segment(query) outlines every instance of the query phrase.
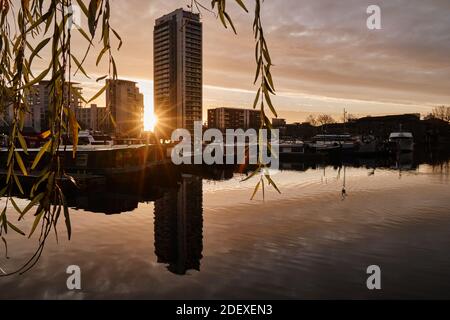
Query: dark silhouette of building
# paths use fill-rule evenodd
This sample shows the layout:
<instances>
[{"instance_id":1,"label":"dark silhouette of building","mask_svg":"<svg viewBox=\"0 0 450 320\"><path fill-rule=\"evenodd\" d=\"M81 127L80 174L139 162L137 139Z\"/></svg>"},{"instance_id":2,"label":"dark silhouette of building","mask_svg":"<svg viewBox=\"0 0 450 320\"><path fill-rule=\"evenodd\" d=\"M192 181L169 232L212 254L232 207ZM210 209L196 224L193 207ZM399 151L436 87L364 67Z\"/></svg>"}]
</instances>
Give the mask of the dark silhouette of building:
<instances>
[{"instance_id":1,"label":"dark silhouette of building","mask_svg":"<svg viewBox=\"0 0 450 320\"><path fill-rule=\"evenodd\" d=\"M274 128L278 128L285 127L287 123L286 120L287 119L281 118L272 118L272 125Z\"/></svg>"},{"instance_id":2,"label":"dark silhouette of building","mask_svg":"<svg viewBox=\"0 0 450 320\"><path fill-rule=\"evenodd\" d=\"M215 128L224 131L227 129L259 129L261 122L261 112L258 110L249 109L229 108L218 108L214 109L208 109L208 128Z\"/></svg>"},{"instance_id":3,"label":"dark silhouette of building","mask_svg":"<svg viewBox=\"0 0 450 320\"><path fill-rule=\"evenodd\" d=\"M159 199L155 201L154 210L154 215L155 253L159 263L163 263L168 264L168 270L176 274L182 275L191 269L200 270L200 261L202 258L203 242L202 229L203 231L202 184L202 178L191 175L183 175L176 189L169 190Z\"/></svg>"},{"instance_id":4,"label":"dark silhouette of building","mask_svg":"<svg viewBox=\"0 0 450 320\"><path fill-rule=\"evenodd\" d=\"M295 123L291 124L287 124L283 129L284 130L280 130L280 135L283 137L289 137L307 139L312 137L317 134L318 130L318 128L314 126L313 126L309 123Z\"/></svg>"},{"instance_id":5,"label":"dark silhouette of building","mask_svg":"<svg viewBox=\"0 0 450 320\"><path fill-rule=\"evenodd\" d=\"M440 147L448 147L450 144L450 123L437 119L433 119L421 120L419 114L404 114L402 115L370 116L352 120L346 123L334 123L316 127L308 123L301 123L287 124L280 132L282 138L289 137L293 137L307 140L317 134L325 133L336 134L348 133L354 135L372 135L381 140L387 140L390 134L399 130L411 132L413 134L415 143L421 145Z\"/></svg>"}]
</instances>

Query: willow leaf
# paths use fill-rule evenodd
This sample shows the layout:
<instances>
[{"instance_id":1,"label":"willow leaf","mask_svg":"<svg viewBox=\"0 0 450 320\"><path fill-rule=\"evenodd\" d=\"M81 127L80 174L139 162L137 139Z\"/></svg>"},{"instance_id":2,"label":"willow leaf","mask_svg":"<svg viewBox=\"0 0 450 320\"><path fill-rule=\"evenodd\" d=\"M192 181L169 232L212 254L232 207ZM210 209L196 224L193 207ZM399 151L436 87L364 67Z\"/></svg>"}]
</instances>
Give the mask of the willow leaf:
<instances>
[{"instance_id":1,"label":"willow leaf","mask_svg":"<svg viewBox=\"0 0 450 320\"><path fill-rule=\"evenodd\" d=\"M85 29L79 28L78 29L78 30L83 37L91 44L92 44L92 41L84 30Z\"/></svg>"},{"instance_id":2,"label":"willow leaf","mask_svg":"<svg viewBox=\"0 0 450 320\"><path fill-rule=\"evenodd\" d=\"M38 53L47 45L51 38L49 37L40 42L33 51L31 55L30 54L29 63L31 65L33 60L35 56L38 56L39 58Z\"/></svg>"},{"instance_id":3,"label":"willow leaf","mask_svg":"<svg viewBox=\"0 0 450 320\"><path fill-rule=\"evenodd\" d=\"M34 170L38 164L40 160L46 151L47 151L51 144L51 140L50 140L42 146L40 150L36 156L31 167L32 170Z\"/></svg>"},{"instance_id":4,"label":"willow leaf","mask_svg":"<svg viewBox=\"0 0 450 320\"><path fill-rule=\"evenodd\" d=\"M34 198L34 192L39 188L40 184L47 180L50 175L50 174L49 170L48 172L45 172L42 176L33 186L31 190L30 196L33 198Z\"/></svg>"},{"instance_id":5,"label":"willow leaf","mask_svg":"<svg viewBox=\"0 0 450 320\"><path fill-rule=\"evenodd\" d=\"M121 50L119 49L121 48L123 43L122 39L118 33L112 28L111 29L112 31L116 37L119 40L119 44L117 50Z\"/></svg>"},{"instance_id":6,"label":"willow leaf","mask_svg":"<svg viewBox=\"0 0 450 320\"><path fill-rule=\"evenodd\" d=\"M3 226L5 230L6 235L8 231L7 228L8 224L7 223L6 210L7 209L5 206L0 216L1 223Z\"/></svg>"},{"instance_id":7,"label":"willow leaf","mask_svg":"<svg viewBox=\"0 0 450 320\"><path fill-rule=\"evenodd\" d=\"M19 190L22 195L24 195L25 194L21 184L16 174L13 173L13 178L15 182L15 183Z\"/></svg>"},{"instance_id":8,"label":"willow leaf","mask_svg":"<svg viewBox=\"0 0 450 320\"><path fill-rule=\"evenodd\" d=\"M87 103L89 103L93 101L99 97L99 96L103 94L107 87L107 84L106 84L101 88L103 89L101 89L90 99L89 99Z\"/></svg>"},{"instance_id":9,"label":"willow leaf","mask_svg":"<svg viewBox=\"0 0 450 320\"><path fill-rule=\"evenodd\" d=\"M83 74L83 75L89 79L90 79L90 78L84 69L82 65L78 60L72 53L71 56L76 65L79 71L80 70Z\"/></svg>"},{"instance_id":10,"label":"willow leaf","mask_svg":"<svg viewBox=\"0 0 450 320\"><path fill-rule=\"evenodd\" d=\"M97 67L100 62L104 54L105 53L109 50L109 46L105 46L99 54L96 61L96 65Z\"/></svg>"},{"instance_id":11,"label":"willow leaf","mask_svg":"<svg viewBox=\"0 0 450 320\"><path fill-rule=\"evenodd\" d=\"M262 88L259 88L256 95L253 106L253 110L254 108L255 110L258 103L260 97L261 89Z\"/></svg>"},{"instance_id":12,"label":"willow leaf","mask_svg":"<svg viewBox=\"0 0 450 320\"><path fill-rule=\"evenodd\" d=\"M20 221L26 213L34 206L38 203L39 203L42 198L43 198L45 194L44 193L40 193L32 199L29 203L23 210L19 218Z\"/></svg>"},{"instance_id":13,"label":"willow leaf","mask_svg":"<svg viewBox=\"0 0 450 320\"><path fill-rule=\"evenodd\" d=\"M8 221L7 223L9 227L15 231L16 232L24 236L25 236L25 233L22 231L17 227L10 222Z\"/></svg>"},{"instance_id":14,"label":"willow leaf","mask_svg":"<svg viewBox=\"0 0 450 320\"><path fill-rule=\"evenodd\" d=\"M231 18L230 17L227 12L224 12L224 15L226 19L227 19L230 24L232 28L234 33L237 34L236 28L235 27L233 23Z\"/></svg>"},{"instance_id":15,"label":"willow leaf","mask_svg":"<svg viewBox=\"0 0 450 320\"><path fill-rule=\"evenodd\" d=\"M73 158L75 158L77 150L78 142L78 130L79 126L75 116L75 112L71 109L69 111L69 122L72 132L72 136L73 154Z\"/></svg>"},{"instance_id":16,"label":"willow leaf","mask_svg":"<svg viewBox=\"0 0 450 320\"><path fill-rule=\"evenodd\" d=\"M96 24L96 15L98 7L98 0L91 0L89 4L88 15L88 20L89 30L92 38L93 38L95 34Z\"/></svg>"},{"instance_id":17,"label":"willow leaf","mask_svg":"<svg viewBox=\"0 0 450 320\"><path fill-rule=\"evenodd\" d=\"M50 69L51 68L48 68L43 71L42 71L40 75L35 78L30 82L26 84L22 87L19 89L23 89L28 88L38 83L43 80L48 73L49 73Z\"/></svg>"},{"instance_id":18,"label":"willow leaf","mask_svg":"<svg viewBox=\"0 0 450 320\"><path fill-rule=\"evenodd\" d=\"M63 209L65 220L66 227L68 234L68 238L70 241L71 237L71 224L69 210L64 196L61 192L61 196L63 204Z\"/></svg>"},{"instance_id":19,"label":"willow leaf","mask_svg":"<svg viewBox=\"0 0 450 320\"><path fill-rule=\"evenodd\" d=\"M41 24L49 18L52 13L52 12L50 9L48 12L43 15L38 19L27 29L25 33L30 33L30 32Z\"/></svg>"},{"instance_id":20,"label":"willow leaf","mask_svg":"<svg viewBox=\"0 0 450 320\"><path fill-rule=\"evenodd\" d=\"M99 82L107 78L108 76L109 75L106 75L102 76L96 79L96 82Z\"/></svg>"},{"instance_id":21,"label":"willow leaf","mask_svg":"<svg viewBox=\"0 0 450 320\"><path fill-rule=\"evenodd\" d=\"M7 186L4 187L4 188L0 190L0 198L4 196L7 190Z\"/></svg>"},{"instance_id":22,"label":"willow leaf","mask_svg":"<svg viewBox=\"0 0 450 320\"><path fill-rule=\"evenodd\" d=\"M276 118L277 117L278 117L277 113L273 105L268 91L267 90L263 90L264 92L265 99L270 109Z\"/></svg>"},{"instance_id":23,"label":"willow leaf","mask_svg":"<svg viewBox=\"0 0 450 320\"><path fill-rule=\"evenodd\" d=\"M21 214L21 210L20 209L16 203L13 198L10 198L10 200L16 212L19 212L17 213Z\"/></svg>"},{"instance_id":24,"label":"willow leaf","mask_svg":"<svg viewBox=\"0 0 450 320\"><path fill-rule=\"evenodd\" d=\"M75 95L76 95L79 99L85 103L87 103L86 99L82 96L79 90L73 89L75 90L70 91Z\"/></svg>"},{"instance_id":25,"label":"willow leaf","mask_svg":"<svg viewBox=\"0 0 450 320\"><path fill-rule=\"evenodd\" d=\"M254 83L255 85L257 81L258 80L261 68L262 60L262 58L260 57L257 63L257 67Z\"/></svg>"},{"instance_id":26,"label":"willow leaf","mask_svg":"<svg viewBox=\"0 0 450 320\"><path fill-rule=\"evenodd\" d=\"M253 200L257 192L258 191L261 184L261 181L259 181L255 187L253 193L251 197L251 200Z\"/></svg>"},{"instance_id":27,"label":"willow leaf","mask_svg":"<svg viewBox=\"0 0 450 320\"><path fill-rule=\"evenodd\" d=\"M248 14L248 10L242 0L234 0L245 10Z\"/></svg>"},{"instance_id":28,"label":"willow leaf","mask_svg":"<svg viewBox=\"0 0 450 320\"><path fill-rule=\"evenodd\" d=\"M18 132L18 136L19 142L25 154L28 154L27 145L25 140L23 136L20 132Z\"/></svg>"},{"instance_id":29,"label":"willow leaf","mask_svg":"<svg viewBox=\"0 0 450 320\"><path fill-rule=\"evenodd\" d=\"M270 67L266 66L265 67L265 72L268 83L273 91L275 91L275 88L272 76L270 71Z\"/></svg>"},{"instance_id":30,"label":"willow leaf","mask_svg":"<svg viewBox=\"0 0 450 320\"><path fill-rule=\"evenodd\" d=\"M89 18L89 13L87 8L82 0L76 0L81 9L87 18L88 16Z\"/></svg>"},{"instance_id":31,"label":"willow leaf","mask_svg":"<svg viewBox=\"0 0 450 320\"><path fill-rule=\"evenodd\" d=\"M32 228L28 237L29 238L31 238L32 235L36 229L36 228L44 213L44 212L43 208L36 216L36 217L33 224Z\"/></svg>"},{"instance_id":32,"label":"willow leaf","mask_svg":"<svg viewBox=\"0 0 450 320\"><path fill-rule=\"evenodd\" d=\"M25 166L21 156L20 156L19 152L15 151L15 158L19 166L19 167L24 175L27 176L28 176L28 174Z\"/></svg>"},{"instance_id":33,"label":"willow leaf","mask_svg":"<svg viewBox=\"0 0 450 320\"><path fill-rule=\"evenodd\" d=\"M249 176L248 176L242 180L240 181L242 182L247 181L251 179L253 177L258 173L260 172L259 169L254 170Z\"/></svg>"},{"instance_id":34,"label":"willow leaf","mask_svg":"<svg viewBox=\"0 0 450 320\"><path fill-rule=\"evenodd\" d=\"M261 179L262 191L263 195L263 199L265 199L265 186L264 181L265 180Z\"/></svg>"},{"instance_id":35,"label":"willow leaf","mask_svg":"<svg viewBox=\"0 0 450 320\"><path fill-rule=\"evenodd\" d=\"M274 181L272 179L269 174L266 174L265 176L270 186L271 184L276 190L280 195L281 193L281 192Z\"/></svg>"}]
</instances>

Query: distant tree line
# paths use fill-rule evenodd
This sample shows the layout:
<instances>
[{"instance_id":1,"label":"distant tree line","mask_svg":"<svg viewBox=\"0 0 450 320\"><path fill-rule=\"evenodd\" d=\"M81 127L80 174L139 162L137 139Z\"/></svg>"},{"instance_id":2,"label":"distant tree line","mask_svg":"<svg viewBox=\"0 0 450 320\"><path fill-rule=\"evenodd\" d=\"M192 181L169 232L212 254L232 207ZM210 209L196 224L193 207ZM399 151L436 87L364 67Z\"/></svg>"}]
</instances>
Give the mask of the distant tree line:
<instances>
[{"instance_id":1,"label":"distant tree line","mask_svg":"<svg viewBox=\"0 0 450 320\"><path fill-rule=\"evenodd\" d=\"M338 122L331 115L326 114L313 115L311 114L306 117L305 122L310 124L313 126L322 126L336 123ZM450 106L438 106L433 108L429 114L425 116L424 120L433 119L439 119L450 123ZM358 119L358 117L352 114L348 114L346 117L341 119L341 122L350 122L354 121Z\"/></svg>"},{"instance_id":2,"label":"distant tree line","mask_svg":"<svg viewBox=\"0 0 450 320\"><path fill-rule=\"evenodd\" d=\"M326 114L320 114L316 116L315 116L311 114L305 119L305 122L310 124L314 126L320 126L332 124L339 122L330 115ZM351 114L349 114L345 116L347 117L341 119L342 122L350 122L355 120L358 119L355 115Z\"/></svg>"},{"instance_id":3,"label":"distant tree line","mask_svg":"<svg viewBox=\"0 0 450 320\"><path fill-rule=\"evenodd\" d=\"M433 108L432 112L428 114L425 118L426 119L439 119L448 122L450 122L450 106L438 106Z\"/></svg>"}]
</instances>

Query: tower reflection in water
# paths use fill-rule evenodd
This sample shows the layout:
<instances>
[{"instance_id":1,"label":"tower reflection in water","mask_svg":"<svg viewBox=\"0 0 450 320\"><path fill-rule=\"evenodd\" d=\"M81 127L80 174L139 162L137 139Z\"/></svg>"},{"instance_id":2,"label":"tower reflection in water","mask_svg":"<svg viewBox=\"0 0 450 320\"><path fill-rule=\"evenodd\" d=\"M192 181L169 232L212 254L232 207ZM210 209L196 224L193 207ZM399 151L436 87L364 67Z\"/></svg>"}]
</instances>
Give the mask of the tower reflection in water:
<instances>
[{"instance_id":1,"label":"tower reflection in water","mask_svg":"<svg viewBox=\"0 0 450 320\"><path fill-rule=\"evenodd\" d=\"M158 263L163 263L168 264L167 269L173 273L180 275L184 275L190 269L200 271L200 260L202 259L203 241L203 213L202 178L197 176L189 175L182 175L182 179L178 182L176 187L165 192L162 197L155 201L154 206L154 218L155 252Z\"/></svg>"},{"instance_id":2,"label":"tower reflection in water","mask_svg":"<svg viewBox=\"0 0 450 320\"><path fill-rule=\"evenodd\" d=\"M154 178L143 177L141 183L136 183L135 179L122 184L106 184L105 189L91 190L87 193L79 192L67 194L66 199L71 208L107 214L130 214L143 202L154 202L154 247L157 261L162 264L167 264L167 268L170 272L181 275L186 274L188 270L200 270L200 262L202 258L203 243L203 179L217 181L229 180L236 174L250 174L241 167L224 168L212 168L191 174L179 172L173 177L166 176ZM304 171L331 168L337 169L345 167L359 168L364 167L369 170L369 175L377 175L376 169L396 169L401 173L408 170L416 170L420 164L431 164L433 173L440 172L444 178L449 176L449 156L440 157L439 155L414 153L396 157L366 158L358 158L335 161L329 161L281 162L281 170L304 172ZM341 192L344 200L347 194L346 181L343 181L343 189L336 192Z\"/></svg>"}]
</instances>

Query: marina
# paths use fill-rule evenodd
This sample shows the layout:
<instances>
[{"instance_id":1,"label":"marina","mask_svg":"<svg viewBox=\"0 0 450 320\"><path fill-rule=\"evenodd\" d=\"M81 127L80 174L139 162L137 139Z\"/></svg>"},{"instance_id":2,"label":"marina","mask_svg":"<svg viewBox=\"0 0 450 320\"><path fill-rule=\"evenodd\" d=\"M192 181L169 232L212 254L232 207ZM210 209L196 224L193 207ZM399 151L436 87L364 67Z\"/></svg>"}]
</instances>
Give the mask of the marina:
<instances>
[{"instance_id":1,"label":"marina","mask_svg":"<svg viewBox=\"0 0 450 320\"><path fill-rule=\"evenodd\" d=\"M190 148L184 149L177 148L177 143L151 144L138 144L136 139L116 141L105 135L81 132L79 138L79 145L74 156L72 145L60 146L59 153L64 165L65 171L79 181L79 185L88 187L99 184L103 179L107 183L116 183L136 176L158 174L165 172L180 170L179 165L184 168L192 166L194 170L201 170L210 166L225 166L233 164L256 165L256 156L250 156L250 152L254 150L261 151L258 144L243 143L231 144L216 142L203 143L200 150L196 149L195 145ZM353 136L349 134L323 134L315 136L310 140L279 140L278 145L278 155L281 167L290 165L290 163L347 161L354 162L361 158L393 160L402 158L401 153L410 153L414 151L414 136L408 132L393 132L385 142L372 136ZM26 153L18 146L16 151L22 154L25 166L29 170L34 159L40 148L29 148ZM39 165L34 171L30 170L31 175L25 177L17 166L16 173L20 180L26 180L25 185L31 185L39 175ZM3 163L5 168L8 154L7 149L3 147L0 151L0 163ZM205 162L203 155L207 152L213 157L214 163ZM180 163L173 162L172 152L179 152ZM0 178L6 176L7 170L3 168L0 172ZM217 149L221 152L222 156L216 157ZM418 153L426 152L423 148ZM267 145L263 151L267 152Z\"/></svg>"}]
</instances>

